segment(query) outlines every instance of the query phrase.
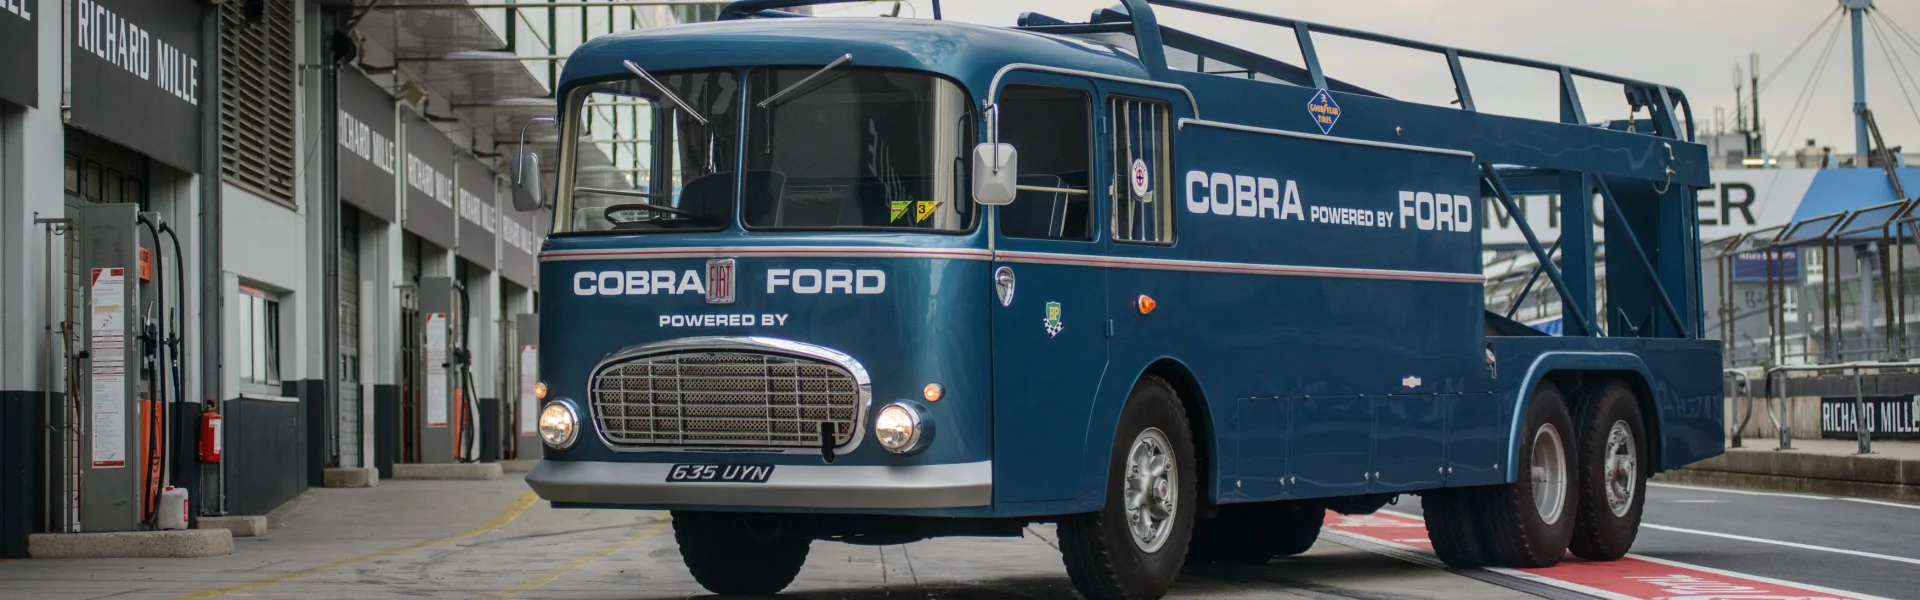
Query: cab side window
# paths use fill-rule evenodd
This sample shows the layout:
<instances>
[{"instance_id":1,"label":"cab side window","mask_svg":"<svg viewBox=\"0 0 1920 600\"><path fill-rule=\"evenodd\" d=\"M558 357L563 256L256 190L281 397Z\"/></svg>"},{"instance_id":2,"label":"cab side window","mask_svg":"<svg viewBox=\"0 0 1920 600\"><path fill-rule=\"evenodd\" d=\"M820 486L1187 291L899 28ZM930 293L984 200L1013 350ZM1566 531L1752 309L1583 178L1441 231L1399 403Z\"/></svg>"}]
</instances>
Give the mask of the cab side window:
<instances>
[{"instance_id":1,"label":"cab side window","mask_svg":"<svg viewBox=\"0 0 1920 600\"><path fill-rule=\"evenodd\" d=\"M1006 237L1090 241L1093 234L1093 206L1090 188L1092 149L1090 122L1091 100L1087 93L1073 89L1027 85L1008 85L1002 89L998 98L999 141L1013 145L1018 152L1019 190L1013 203L999 209L1001 230Z\"/></svg>"},{"instance_id":2,"label":"cab side window","mask_svg":"<svg viewBox=\"0 0 1920 600\"><path fill-rule=\"evenodd\" d=\"M1111 189L1113 201L1112 222L1113 239L1124 242L1171 244L1174 238L1174 217L1169 185L1171 165L1169 104L1163 102L1116 96L1109 99L1110 121L1113 127Z\"/></svg>"}]
</instances>

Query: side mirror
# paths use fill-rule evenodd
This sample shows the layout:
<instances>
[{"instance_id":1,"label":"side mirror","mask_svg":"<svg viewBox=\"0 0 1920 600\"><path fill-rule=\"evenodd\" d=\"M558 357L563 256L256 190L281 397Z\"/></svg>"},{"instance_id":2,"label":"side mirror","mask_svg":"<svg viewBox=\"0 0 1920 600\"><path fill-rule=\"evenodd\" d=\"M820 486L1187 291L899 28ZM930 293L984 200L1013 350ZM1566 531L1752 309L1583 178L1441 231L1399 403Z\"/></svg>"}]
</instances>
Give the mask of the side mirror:
<instances>
[{"instance_id":1,"label":"side mirror","mask_svg":"<svg viewBox=\"0 0 1920 600\"><path fill-rule=\"evenodd\" d=\"M513 172L512 200L515 209L522 212L531 212L540 210L544 204L538 157L535 153L525 153L515 157Z\"/></svg>"},{"instance_id":2,"label":"side mirror","mask_svg":"<svg viewBox=\"0 0 1920 600\"><path fill-rule=\"evenodd\" d=\"M557 119L550 117L537 117L530 120L522 126L517 154L513 162L512 199L515 209L522 212L533 212L544 208L543 188L541 181L538 156L526 150L526 139L527 131L534 123L545 123L549 125L557 125Z\"/></svg>"},{"instance_id":3,"label":"side mirror","mask_svg":"<svg viewBox=\"0 0 1920 600\"><path fill-rule=\"evenodd\" d=\"M976 202L983 205L999 206L1012 203L1017 193L1018 165L1017 150L1009 143L984 143L976 146L973 153L972 168L972 194Z\"/></svg>"}]
</instances>

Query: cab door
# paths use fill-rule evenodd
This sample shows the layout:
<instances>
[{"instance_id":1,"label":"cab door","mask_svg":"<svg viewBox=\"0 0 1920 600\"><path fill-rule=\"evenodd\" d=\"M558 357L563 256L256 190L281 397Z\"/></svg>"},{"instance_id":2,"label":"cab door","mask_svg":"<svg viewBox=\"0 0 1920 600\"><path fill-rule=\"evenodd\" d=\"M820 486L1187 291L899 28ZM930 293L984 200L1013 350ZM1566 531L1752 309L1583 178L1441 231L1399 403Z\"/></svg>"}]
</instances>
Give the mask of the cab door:
<instances>
[{"instance_id":1,"label":"cab door","mask_svg":"<svg viewBox=\"0 0 1920 600\"><path fill-rule=\"evenodd\" d=\"M1098 224L1105 180L1096 175L1097 123L1092 86L1084 79L1034 73L1013 73L996 95L999 140L1013 145L1019 153L1020 190L1014 202L993 210L996 294L992 309L992 354L994 397L994 502L999 503L1072 499L1083 483L1073 479L1086 451L1087 421L1106 365L1109 322L1104 299L1107 273L1096 261L1107 249Z\"/></svg>"}]
</instances>

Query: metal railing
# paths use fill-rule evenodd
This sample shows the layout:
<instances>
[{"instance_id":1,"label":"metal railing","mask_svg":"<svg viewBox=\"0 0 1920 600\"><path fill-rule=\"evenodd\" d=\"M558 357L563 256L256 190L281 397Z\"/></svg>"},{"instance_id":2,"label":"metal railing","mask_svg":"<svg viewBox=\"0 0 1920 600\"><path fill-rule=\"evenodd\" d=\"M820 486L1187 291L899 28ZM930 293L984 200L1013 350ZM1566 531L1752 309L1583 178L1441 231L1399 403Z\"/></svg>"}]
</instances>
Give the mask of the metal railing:
<instances>
[{"instance_id":1,"label":"metal railing","mask_svg":"<svg viewBox=\"0 0 1920 600\"><path fill-rule=\"evenodd\" d=\"M1731 446L1735 448L1743 447L1743 437L1744 431L1752 416L1754 400L1751 387L1751 378L1743 369L1724 369L1722 378L1731 377L1737 382L1734 390L1735 410L1739 409L1740 399L1745 398L1745 412L1738 424L1733 427L1729 435Z\"/></svg>"},{"instance_id":2,"label":"metal railing","mask_svg":"<svg viewBox=\"0 0 1920 600\"><path fill-rule=\"evenodd\" d=\"M1779 386L1773 385L1776 375L1800 372L1823 372L1850 371L1854 380L1854 412L1853 426L1858 447L1858 454L1872 454L1872 435L1874 420L1867 406L1864 393L1864 369L1894 369L1906 372L1920 371L1920 361L1901 361L1897 362L1863 362L1817 365L1777 366L1766 369L1766 380L1773 393L1768 412L1778 432L1780 450L1791 450L1793 396L1788 393L1788 384L1795 378L1786 376L1779 377Z\"/></svg>"}]
</instances>

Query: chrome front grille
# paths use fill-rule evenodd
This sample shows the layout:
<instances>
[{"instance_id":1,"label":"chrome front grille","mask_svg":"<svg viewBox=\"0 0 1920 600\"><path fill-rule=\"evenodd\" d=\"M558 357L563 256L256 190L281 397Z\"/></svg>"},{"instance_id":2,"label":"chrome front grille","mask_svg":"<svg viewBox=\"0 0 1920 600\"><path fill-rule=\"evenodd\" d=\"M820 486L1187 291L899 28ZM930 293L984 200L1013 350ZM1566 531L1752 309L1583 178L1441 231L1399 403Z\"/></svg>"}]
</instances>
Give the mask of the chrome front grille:
<instances>
[{"instance_id":1,"label":"chrome front grille","mask_svg":"<svg viewBox=\"0 0 1920 600\"><path fill-rule=\"evenodd\" d=\"M844 446L856 436L862 398L860 383L846 368L827 362L778 354L747 351L696 351L646 356L613 362L596 370L590 386L591 413L604 440L615 449L670 446L721 447L821 448L822 423L827 424L834 447Z\"/></svg>"}]
</instances>

